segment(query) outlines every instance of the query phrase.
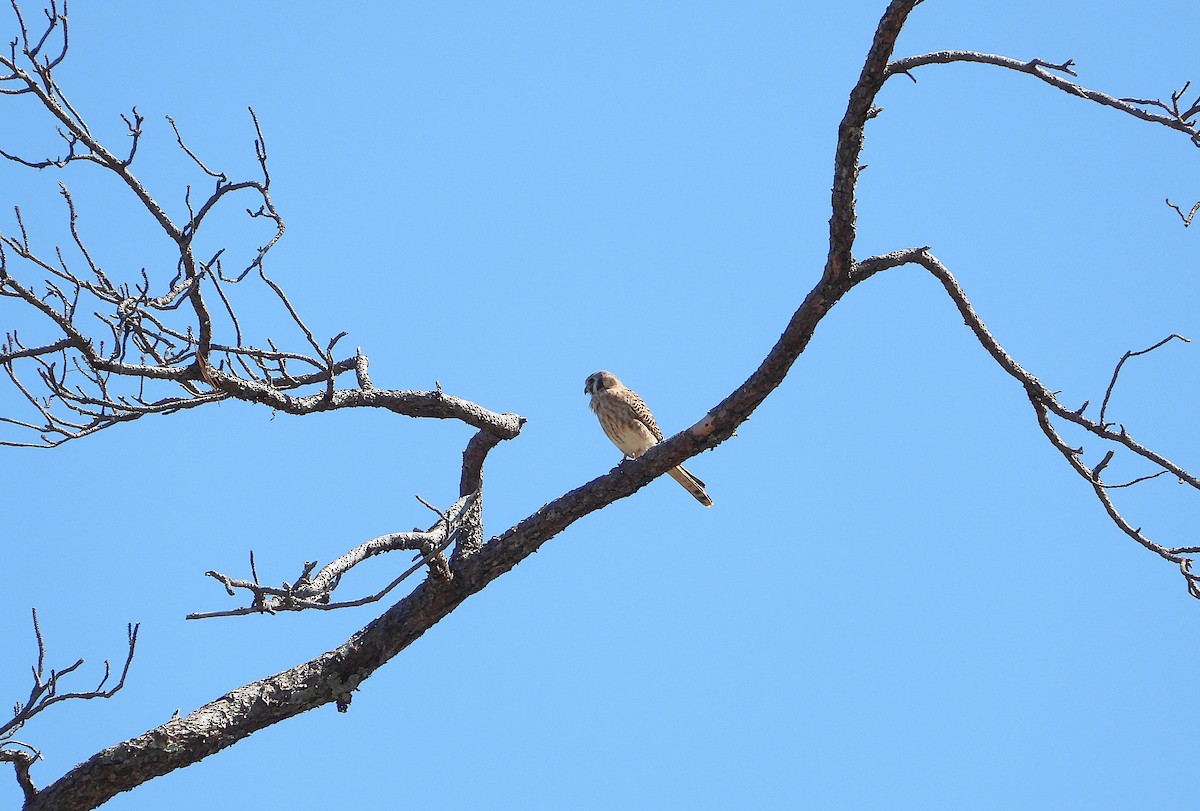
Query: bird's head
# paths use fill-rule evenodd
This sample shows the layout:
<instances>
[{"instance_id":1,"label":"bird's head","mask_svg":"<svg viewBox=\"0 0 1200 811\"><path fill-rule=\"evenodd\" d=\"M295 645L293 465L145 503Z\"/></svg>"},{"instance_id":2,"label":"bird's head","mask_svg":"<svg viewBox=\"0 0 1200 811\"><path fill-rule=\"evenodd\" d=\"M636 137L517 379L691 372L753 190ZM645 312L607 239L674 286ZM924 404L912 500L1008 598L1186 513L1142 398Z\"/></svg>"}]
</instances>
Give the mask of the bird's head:
<instances>
[{"instance_id":1,"label":"bird's head","mask_svg":"<svg viewBox=\"0 0 1200 811\"><path fill-rule=\"evenodd\" d=\"M614 375L607 371L602 370L594 373L588 376L585 382L585 393L594 396L602 391L621 386L620 382Z\"/></svg>"}]
</instances>

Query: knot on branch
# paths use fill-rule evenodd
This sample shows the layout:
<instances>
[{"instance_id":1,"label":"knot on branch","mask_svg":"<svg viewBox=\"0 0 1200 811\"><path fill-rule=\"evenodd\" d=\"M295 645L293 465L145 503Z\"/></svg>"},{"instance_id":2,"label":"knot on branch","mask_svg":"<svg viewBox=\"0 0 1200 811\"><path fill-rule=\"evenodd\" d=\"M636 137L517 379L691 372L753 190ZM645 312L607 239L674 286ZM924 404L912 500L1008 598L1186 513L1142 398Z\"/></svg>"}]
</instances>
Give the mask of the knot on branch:
<instances>
[{"instance_id":1,"label":"knot on branch","mask_svg":"<svg viewBox=\"0 0 1200 811\"><path fill-rule=\"evenodd\" d=\"M1026 63L1031 72L1036 72L1040 69L1063 73L1075 77L1079 76L1073 68L1077 65L1073 59L1069 59L1062 63L1056 64L1035 58Z\"/></svg>"},{"instance_id":2,"label":"knot on branch","mask_svg":"<svg viewBox=\"0 0 1200 811\"><path fill-rule=\"evenodd\" d=\"M352 699L352 695L358 688L362 680L357 674L350 674L347 678L343 679L335 673L330 675L328 682L338 712L348 712Z\"/></svg>"}]
</instances>

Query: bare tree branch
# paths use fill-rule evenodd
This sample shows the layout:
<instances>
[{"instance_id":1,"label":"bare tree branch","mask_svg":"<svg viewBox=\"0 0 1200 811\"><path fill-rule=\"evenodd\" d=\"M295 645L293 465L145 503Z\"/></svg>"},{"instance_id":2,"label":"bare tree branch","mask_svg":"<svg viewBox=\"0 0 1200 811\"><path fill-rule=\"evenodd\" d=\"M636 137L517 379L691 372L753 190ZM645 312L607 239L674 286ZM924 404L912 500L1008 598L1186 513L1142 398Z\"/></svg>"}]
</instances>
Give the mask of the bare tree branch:
<instances>
[{"instance_id":1,"label":"bare tree branch","mask_svg":"<svg viewBox=\"0 0 1200 811\"><path fill-rule=\"evenodd\" d=\"M923 266L938 279L958 309L966 324L1000 367L1022 385L1035 411L1039 427L1053 446L1062 454L1070 466L1091 485L1097 499L1114 524L1125 534L1147 549L1180 566L1191 595L1200 599L1200 575L1190 574L1191 561L1182 557L1195 551L1190 548L1164 546L1150 539L1140 528L1132 526L1119 512L1107 491L1148 480L1164 473L1170 473L1196 490L1200 490L1200 481L1177 464L1138 442L1123 428L1113 432L1110 423L1104 423L1104 413L1122 365L1131 357L1145 354L1164 345L1174 338L1186 339L1173 334L1145 350L1127 353L1117 365L1105 396L1099 421L1084 416L1087 404L1075 411L1059 404L1054 393L1017 363L992 335L974 309L951 272L925 248L904 250L883 257L873 257L857 266L852 276L861 281L882 270L912 262ZM1121 485L1106 485L1099 475L1112 459L1111 451L1095 468L1088 468L1082 460L1084 449L1068 445L1051 421L1051 414L1072 423L1100 438L1117 444L1155 465L1161 471Z\"/></svg>"},{"instance_id":2,"label":"bare tree branch","mask_svg":"<svg viewBox=\"0 0 1200 811\"><path fill-rule=\"evenodd\" d=\"M968 51L949 50L897 59L886 67L886 76L907 75L915 81L910 71L926 65L968 62L991 65L1031 75L1071 95L1115 109L1145 121L1160 124L1188 135L1193 144L1200 146L1200 133L1197 129L1196 117L1200 110L1200 98L1186 110L1180 111L1177 103L1173 109L1158 100L1142 100L1130 98L1120 98L1089 89L1061 77L1056 73L1066 73L1075 77L1072 60L1056 65L1037 59L1025 62L1005 56ZM1166 114L1155 113L1142 108L1148 106L1162 108ZM1179 94L1186 92L1187 84Z\"/></svg>"},{"instance_id":3,"label":"bare tree branch","mask_svg":"<svg viewBox=\"0 0 1200 811\"><path fill-rule=\"evenodd\" d=\"M18 298L43 315L62 336L37 348L27 347L15 332L9 332L0 348L0 363L44 421L40 427L22 419L7 423L39 432L38 442L0 439L0 444L48 448L151 413L170 413L230 397L260 403L285 413L302 414L356 407L384 408L407 416L457 419L507 439L518 435L521 417L497 413L443 392L364 389L336 390L333 379L350 370L365 371L365 355L336 361L331 354L339 335L322 347L280 288L260 271L261 278L275 293L316 354L244 346L236 316L215 275L198 268L174 280L163 295L151 295L149 280L135 290L114 284L89 254L78 230L78 214L64 186L70 230L92 278L77 276L59 251L54 263L34 253L18 211L20 238L0 234L0 295ZM236 339L229 344L213 340L213 322L200 292L207 277L226 306ZM96 315L109 329L112 350L103 351L104 340L89 334L81 319L79 296L89 296L110 307L111 316ZM66 290L47 281L48 295L19 280L9 269L8 252L67 285ZM38 376L47 392L38 398L17 382L14 361L39 360ZM193 326L171 327L163 319L184 300L191 300L199 322ZM146 385L173 383L179 392L148 398ZM292 392L314 384L324 385L319 394L298 396ZM297 374L289 370L288 363L306 365L315 371ZM181 267L191 264L190 245L182 256ZM133 382L137 389L113 387L123 381ZM58 354L58 363L41 362L41 358ZM61 408L84 420L54 413ZM215 366L206 358L221 357Z\"/></svg>"},{"instance_id":4,"label":"bare tree branch","mask_svg":"<svg viewBox=\"0 0 1200 811\"><path fill-rule=\"evenodd\" d=\"M82 658L61 669L46 669L46 648L36 612L33 608L32 617L37 646L37 664L32 668L33 682L29 695L24 702L18 702L14 708L13 717L8 721L0 724L0 747L7 746L17 731L32 718L55 704L66 701L110 698L123 688L135 653L139 625L131 624L128 628L128 651L118 682L110 688L104 689L111 676L109 662L105 659L103 676L94 690L84 691L60 692L60 683L62 679L79 669L85 662ZM18 757L14 762L19 764L23 758Z\"/></svg>"},{"instance_id":5,"label":"bare tree branch","mask_svg":"<svg viewBox=\"0 0 1200 811\"><path fill-rule=\"evenodd\" d=\"M1189 339L1174 333L1144 350L1136 351L1127 351L1118 362L1115 367L1112 377L1103 399L1098 423L1102 427L1108 427L1105 418L1106 412L1120 373L1123 366L1130 358L1147 354L1161 347L1175 338L1189 344Z\"/></svg>"},{"instance_id":6,"label":"bare tree branch","mask_svg":"<svg viewBox=\"0 0 1200 811\"><path fill-rule=\"evenodd\" d=\"M212 571L205 574L222 583L231 597L239 589L250 592L252 599L250 606L229 611L190 613L186 619L196 619L310 609L327 610L358 606L379 600L422 566L427 565L441 578L449 577L449 566L441 554L455 541L466 526L465 520L473 515L479 494L471 493L462 497L445 513L439 512L440 520L428 530L392 533L366 541L328 564L313 576L314 562L306 563L303 572L294 584L285 583L277 587L260 585L256 575L252 582ZM358 565L376 556L398 550L418 550L421 562L407 570L384 589L370 596L341 602L331 602L331 596L345 574Z\"/></svg>"},{"instance_id":7,"label":"bare tree branch","mask_svg":"<svg viewBox=\"0 0 1200 811\"><path fill-rule=\"evenodd\" d=\"M1193 206L1189 213L1185 214L1180 207L1171 203L1168 198L1165 203L1178 214L1183 222L1185 228L1189 227L1198 212L1200 212L1200 200Z\"/></svg>"},{"instance_id":8,"label":"bare tree branch","mask_svg":"<svg viewBox=\"0 0 1200 811\"><path fill-rule=\"evenodd\" d=\"M163 291L155 290L144 271L140 282L113 282L89 250L79 227L79 214L67 188L61 185L73 247L87 269L79 273L62 249L55 249L52 260L35 249L17 209L18 237L0 233L0 296L19 299L42 315L53 335L26 344L12 331L0 348L0 365L36 415L33 419L5 418L1 424L35 434L35 440L0 437L2 446L52 447L149 414L167 414L224 399L242 399L295 415L359 407L384 408L406 416L457 419L507 439L517 435L522 421L517 415L498 413L440 391L373 390L365 373L365 354L338 361L331 353L344 332L326 342L320 342L280 287L265 274L264 258L285 232L284 223L271 198L267 148L259 120L250 109L261 178L235 181L208 166L186 143L175 119L167 118L179 147L215 185L210 195L194 209L188 196L189 218L183 225L175 224L131 171L144 120L135 107L133 117L121 116L135 143L126 158L118 159L99 142L69 104L51 73L66 53L67 9L50 6L46 30L34 37L14 1L22 48L0 58L0 87L12 94L32 94L53 118L70 149L67 158L21 162L35 167L62 166L79 159L99 164L122 179L178 249L178 269ZM205 263L194 255L193 244L209 214L235 193L254 194L258 203L244 209L252 219L268 221L272 232L236 276L225 277L221 270L224 247ZM269 349L245 344L234 303L222 285L244 281L251 271L271 290L310 350L281 350L268 338ZM52 279L40 287L22 278L11 258ZM334 379L352 369L359 373L359 388L339 391ZM62 36L63 52L48 61L39 57L54 36ZM224 326L211 310L205 294L211 286L225 313ZM33 363L37 375L23 384L13 364ZM217 334L228 327L232 340L221 340ZM314 384L322 387L315 395L301 391ZM186 302L193 318L187 319L179 308ZM308 368L300 374L292 370L297 364Z\"/></svg>"},{"instance_id":9,"label":"bare tree branch","mask_svg":"<svg viewBox=\"0 0 1200 811\"><path fill-rule=\"evenodd\" d=\"M12 762L16 771L16 778L27 802L33 799L38 792L30 774L30 770L33 764L42 757L39 751L28 745L11 739L0 750L0 762ZM14 749L13 746L21 746L25 749Z\"/></svg>"}]
</instances>

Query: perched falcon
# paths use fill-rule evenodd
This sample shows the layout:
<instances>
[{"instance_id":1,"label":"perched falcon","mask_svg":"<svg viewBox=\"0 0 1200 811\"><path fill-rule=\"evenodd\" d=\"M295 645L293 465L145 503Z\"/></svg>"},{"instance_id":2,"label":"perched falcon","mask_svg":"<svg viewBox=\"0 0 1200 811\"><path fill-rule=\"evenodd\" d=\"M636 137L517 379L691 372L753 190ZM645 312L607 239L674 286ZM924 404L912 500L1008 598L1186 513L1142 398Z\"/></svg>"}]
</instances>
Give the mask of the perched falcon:
<instances>
[{"instance_id":1,"label":"perched falcon","mask_svg":"<svg viewBox=\"0 0 1200 811\"><path fill-rule=\"evenodd\" d=\"M665 439L652 414L642 399L634 392L626 387L611 372L599 371L588 376L585 383L585 392L591 396L590 405L608 438L629 458L635 459ZM680 465L666 472L704 506L709 507L714 503L705 490L705 484Z\"/></svg>"}]
</instances>

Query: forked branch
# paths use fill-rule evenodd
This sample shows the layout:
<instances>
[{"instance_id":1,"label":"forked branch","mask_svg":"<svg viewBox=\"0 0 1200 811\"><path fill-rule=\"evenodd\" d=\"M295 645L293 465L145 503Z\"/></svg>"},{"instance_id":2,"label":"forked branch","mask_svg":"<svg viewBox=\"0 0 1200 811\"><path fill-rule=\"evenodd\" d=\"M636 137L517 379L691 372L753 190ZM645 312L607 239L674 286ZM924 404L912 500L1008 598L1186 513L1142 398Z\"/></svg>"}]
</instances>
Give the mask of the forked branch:
<instances>
[{"instance_id":1,"label":"forked branch","mask_svg":"<svg viewBox=\"0 0 1200 811\"><path fill-rule=\"evenodd\" d=\"M84 665L82 658L60 669L46 668L47 652L36 609L32 610L32 618L37 647L37 660L32 669L33 683L27 698L14 704L12 718L0 725L0 762L11 762L14 766L18 782L28 802L38 793L30 775L30 768L41 756L34 747L13 739L16 732L35 716L55 705L67 701L111 698L124 687L135 653L139 626L135 624L128 625L128 651L117 682L108 687L112 674L108 659L104 663L104 671L96 687L92 690L66 691L62 689L64 681Z\"/></svg>"},{"instance_id":2,"label":"forked branch","mask_svg":"<svg viewBox=\"0 0 1200 811\"><path fill-rule=\"evenodd\" d=\"M173 274L162 284L145 271L124 280L105 270L85 242L76 205L65 185L60 184L74 255L57 247L48 254L35 249L18 207L15 234L0 233L0 299L16 300L40 315L46 330L30 338L13 329L6 332L0 346L0 365L30 416L0 415L0 424L16 430L12 438L0 437L0 445L49 448L149 414L168 414L226 399L240 399L297 415L347 408L383 408L405 416L460 420L506 440L518 435L522 419L516 415L497 413L441 391L382 390L371 387L364 353L338 360L332 353L345 332L320 342L278 283L267 276L263 260L286 230L271 198L266 146L258 120L251 110L262 178L235 182L211 168L185 143L177 125L171 121L179 146L205 174L217 180L212 194L195 209L186 194L189 217L182 228L164 225L165 235L175 243L179 258ZM224 275L227 247L202 261L195 256L194 242L209 212L236 192L254 194L259 203L249 216L271 223L270 237L233 276ZM265 347L246 342L228 287L246 281L251 271L270 291L307 347L299 350L282 349L270 338ZM130 159L107 167L137 187L139 197L152 210L161 210L129 170ZM353 369L359 386L340 390L335 379ZM48 70L36 74L56 90L37 97L51 99L61 96ZM142 117L136 113L130 128L140 135ZM45 279L40 285L21 277L31 272ZM36 78L17 69L15 76L29 84ZM210 308L209 298L220 302L220 316Z\"/></svg>"},{"instance_id":3,"label":"forked branch","mask_svg":"<svg viewBox=\"0 0 1200 811\"><path fill-rule=\"evenodd\" d=\"M200 619L261 613L273 614L281 611L328 610L356 607L378 601L421 568L427 566L435 577L448 580L452 574L444 553L448 547L477 528L481 516L476 506L480 495L476 492L462 497L448 510L440 514L440 520L425 531L390 533L365 542L332 561L314 574L316 562L306 562L300 575L294 583L284 583L279 587L263 585L258 580L252 552L251 559L252 580L238 579L212 570L205 574L221 582L231 597L242 589L250 594L252 602L246 607L222 611L191 613L186 619ZM344 575L358 565L376 556L399 550L417 551L417 563L409 567L382 589L372 594L348 600L334 601L332 595Z\"/></svg>"},{"instance_id":4,"label":"forked branch","mask_svg":"<svg viewBox=\"0 0 1200 811\"><path fill-rule=\"evenodd\" d=\"M1133 526L1118 510L1109 491L1141 483L1168 473L1195 490L1200 491L1200 479L1163 455L1135 440L1123 424L1114 431L1114 424L1106 421L1106 411L1123 365L1131 358L1147 354L1176 339L1187 342L1186 338L1173 334L1144 350L1127 352L1117 364L1103 399L1099 417L1094 420L1086 416L1088 402L1078 409L1071 409L1059 403L1055 394L1019 364L991 334L949 269L923 246L872 258L856 264L852 277L858 283L881 271L911 263L923 266L941 283L967 325L987 352L1003 370L1021 384L1035 412L1039 427L1055 449L1061 453L1072 469L1087 481L1107 515L1122 532L1147 549L1178 566L1183 574L1190 594L1200 600L1200 576L1191 572L1192 560L1185 556L1200 553L1200 547L1190 546L1169 547L1153 541L1140 527ZM1065 441L1052 421L1052 416L1073 424L1103 440L1116 444L1157 468L1157 472L1117 485L1105 483L1101 475L1113 458L1113 451L1108 451L1099 463L1090 467L1083 462L1084 448L1073 446Z\"/></svg>"}]
</instances>

